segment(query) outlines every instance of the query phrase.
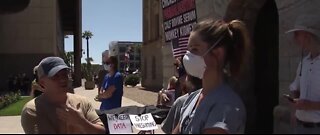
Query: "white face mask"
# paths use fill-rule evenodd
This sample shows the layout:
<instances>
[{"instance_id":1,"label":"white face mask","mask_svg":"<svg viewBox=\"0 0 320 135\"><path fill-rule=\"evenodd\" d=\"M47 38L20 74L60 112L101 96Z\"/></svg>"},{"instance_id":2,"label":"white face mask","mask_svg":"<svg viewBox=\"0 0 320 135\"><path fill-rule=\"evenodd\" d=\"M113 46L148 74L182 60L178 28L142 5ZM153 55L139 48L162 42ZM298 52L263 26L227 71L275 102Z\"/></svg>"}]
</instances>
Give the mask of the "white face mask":
<instances>
[{"instance_id":1,"label":"white face mask","mask_svg":"<svg viewBox=\"0 0 320 135\"><path fill-rule=\"evenodd\" d=\"M188 51L187 52L183 58L183 64L187 73L192 76L202 79L206 68L206 65L203 57L207 55L222 39L225 36L223 36L219 38L216 43L207 50L202 56L196 55Z\"/></svg>"},{"instance_id":2,"label":"white face mask","mask_svg":"<svg viewBox=\"0 0 320 135\"><path fill-rule=\"evenodd\" d=\"M206 67L206 65L204 61L203 57L196 55L188 51L187 52L183 58L183 64L187 73L192 76L202 79L203 77L204 72Z\"/></svg>"},{"instance_id":3,"label":"white face mask","mask_svg":"<svg viewBox=\"0 0 320 135\"><path fill-rule=\"evenodd\" d=\"M103 63L104 70L105 70L109 71L110 69L110 65L104 64Z\"/></svg>"}]
</instances>

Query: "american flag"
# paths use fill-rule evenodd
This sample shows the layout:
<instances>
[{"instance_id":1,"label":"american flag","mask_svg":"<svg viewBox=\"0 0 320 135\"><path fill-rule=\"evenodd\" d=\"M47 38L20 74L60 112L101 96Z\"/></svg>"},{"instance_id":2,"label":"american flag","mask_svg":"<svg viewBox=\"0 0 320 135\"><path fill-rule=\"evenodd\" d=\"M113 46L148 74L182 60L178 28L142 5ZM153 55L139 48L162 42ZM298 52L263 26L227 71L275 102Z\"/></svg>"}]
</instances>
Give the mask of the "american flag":
<instances>
[{"instance_id":1,"label":"american flag","mask_svg":"<svg viewBox=\"0 0 320 135\"><path fill-rule=\"evenodd\" d=\"M185 36L187 37L182 37L175 40L174 39L172 43L173 45L172 44L173 55L176 59L177 58L184 55L188 49L187 47L188 43L189 36Z\"/></svg>"}]
</instances>

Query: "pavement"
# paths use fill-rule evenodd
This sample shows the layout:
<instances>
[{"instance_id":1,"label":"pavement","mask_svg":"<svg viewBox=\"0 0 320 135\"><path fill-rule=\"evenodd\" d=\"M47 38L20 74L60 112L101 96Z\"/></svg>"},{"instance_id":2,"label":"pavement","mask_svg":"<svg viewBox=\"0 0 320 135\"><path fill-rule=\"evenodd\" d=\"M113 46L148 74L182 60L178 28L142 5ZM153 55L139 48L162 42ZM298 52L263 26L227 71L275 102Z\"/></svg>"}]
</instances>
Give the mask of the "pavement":
<instances>
[{"instance_id":1,"label":"pavement","mask_svg":"<svg viewBox=\"0 0 320 135\"><path fill-rule=\"evenodd\" d=\"M21 126L21 121L20 123L21 117L22 116L1 116L0 119L0 134L8 133L9 134L24 134L24 132ZM76 94L81 95L87 97L89 101L93 104L93 106L97 109L99 108L101 103L94 100L94 98L97 94L97 88L96 88L93 90L85 90L84 87L79 87L74 89L75 93ZM122 100L122 106L130 106L134 105L139 106L145 106L142 104L125 97L123 97ZM159 129L154 132L158 134L162 134L164 133L160 130L162 129ZM134 130L134 133L137 133L137 130ZM157 126L160 128L160 125Z\"/></svg>"}]
</instances>

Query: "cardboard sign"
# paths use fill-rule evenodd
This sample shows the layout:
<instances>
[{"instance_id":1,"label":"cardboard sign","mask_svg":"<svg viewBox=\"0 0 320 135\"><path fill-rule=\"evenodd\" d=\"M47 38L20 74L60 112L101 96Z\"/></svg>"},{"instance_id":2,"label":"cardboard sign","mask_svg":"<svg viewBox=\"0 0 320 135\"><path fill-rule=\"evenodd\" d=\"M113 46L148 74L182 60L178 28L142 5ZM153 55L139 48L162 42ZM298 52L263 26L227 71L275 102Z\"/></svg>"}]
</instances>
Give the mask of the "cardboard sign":
<instances>
[{"instance_id":1,"label":"cardboard sign","mask_svg":"<svg viewBox=\"0 0 320 135\"><path fill-rule=\"evenodd\" d=\"M136 115L129 115L130 118L132 123L133 123L133 126L138 130L142 130L144 131L149 130L153 130L158 129L157 125L152 116L149 112L148 114L144 114L140 116Z\"/></svg>"},{"instance_id":2,"label":"cardboard sign","mask_svg":"<svg viewBox=\"0 0 320 135\"><path fill-rule=\"evenodd\" d=\"M133 133L131 122L129 116L125 114L121 114L117 115L113 114L107 114L108 126L110 134L128 134Z\"/></svg>"}]
</instances>

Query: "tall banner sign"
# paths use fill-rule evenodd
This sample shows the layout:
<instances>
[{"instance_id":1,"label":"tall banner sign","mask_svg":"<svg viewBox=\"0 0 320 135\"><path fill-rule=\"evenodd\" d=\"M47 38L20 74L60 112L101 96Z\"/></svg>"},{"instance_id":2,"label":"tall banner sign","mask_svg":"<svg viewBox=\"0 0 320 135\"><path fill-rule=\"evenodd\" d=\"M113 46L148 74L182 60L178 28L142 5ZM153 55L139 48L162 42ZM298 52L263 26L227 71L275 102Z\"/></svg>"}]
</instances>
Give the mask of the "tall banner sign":
<instances>
[{"instance_id":1,"label":"tall banner sign","mask_svg":"<svg viewBox=\"0 0 320 135\"><path fill-rule=\"evenodd\" d=\"M161 2L163 13L163 18L164 32L166 44L172 44L172 48L173 54L175 58L183 56L186 53L187 49L188 41L190 33L191 32L193 27L197 22L196 7L195 0L161 0L162 4Z\"/></svg>"}]
</instances>

